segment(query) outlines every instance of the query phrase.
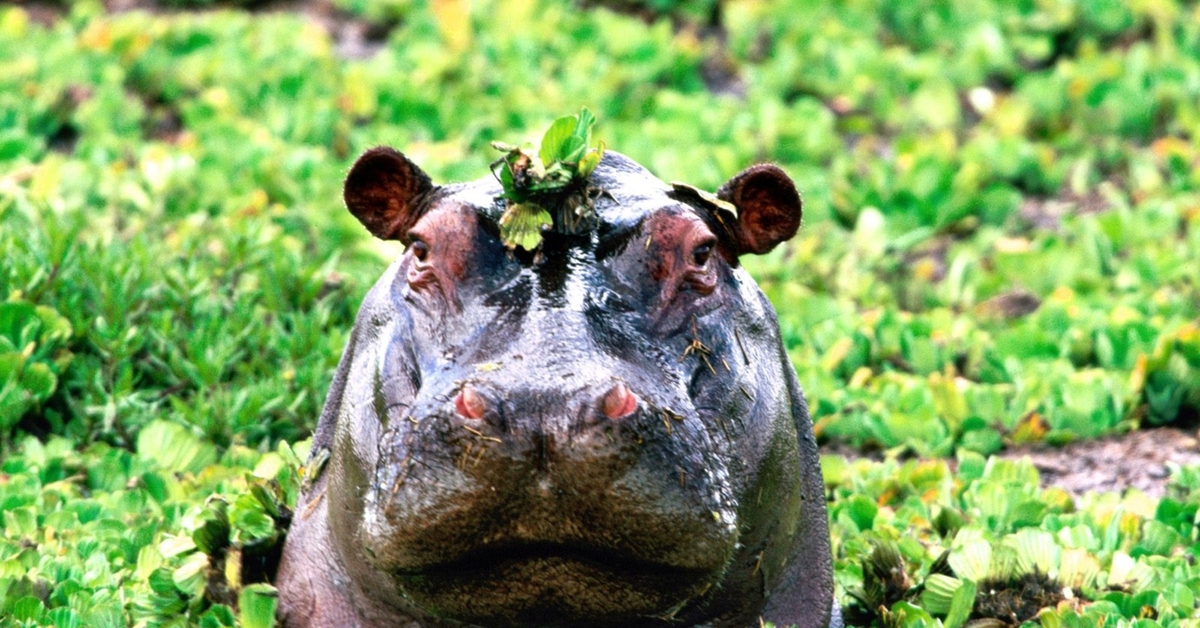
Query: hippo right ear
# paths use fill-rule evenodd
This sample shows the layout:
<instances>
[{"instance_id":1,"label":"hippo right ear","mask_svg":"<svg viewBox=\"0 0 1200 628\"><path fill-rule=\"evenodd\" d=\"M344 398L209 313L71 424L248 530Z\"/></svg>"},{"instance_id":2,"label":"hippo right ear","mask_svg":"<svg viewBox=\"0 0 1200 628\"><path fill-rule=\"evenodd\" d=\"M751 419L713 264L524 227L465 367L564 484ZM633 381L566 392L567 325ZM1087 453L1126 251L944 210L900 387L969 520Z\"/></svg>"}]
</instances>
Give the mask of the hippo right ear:
<instances>
[{"instance_id":1,"label":"hippo right ear","mask_svg":"<svg viewBox=\"0 0 1200 628\"><path fill-rule=\"evenodd\" d=\"M343 197L350 212L376 237L386 240L398 240L408 245L408 233L426 208L422 198L435 187L428 175L399 152L389 147L377 147L367 151L355 162L345 180Z\"/></svg>"}]
</instances>

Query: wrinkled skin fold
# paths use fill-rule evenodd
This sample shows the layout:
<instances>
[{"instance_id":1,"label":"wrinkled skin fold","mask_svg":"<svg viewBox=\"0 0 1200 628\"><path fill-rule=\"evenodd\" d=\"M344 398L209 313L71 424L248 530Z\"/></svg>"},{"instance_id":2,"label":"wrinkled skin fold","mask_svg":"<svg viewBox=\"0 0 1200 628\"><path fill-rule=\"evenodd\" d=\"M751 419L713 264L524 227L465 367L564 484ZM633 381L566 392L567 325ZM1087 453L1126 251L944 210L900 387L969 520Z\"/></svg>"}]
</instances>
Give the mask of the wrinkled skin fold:
<instances>
[{"instance_id":1,"label":"wrinkled skin fold","mask_svg":"<svg viewBox=\"0 0 1200 628\"><path fill-rule=\"evenodd\" d=\"M314 437L314 457L328 451L329 461L301 496L278 575L281 620L286 627L382 626L758 626L760 619L811 628L838 625L822 481L806 404L782 344L773 308L738 262L740 255L763 253L794 234L800 223L801 202L790 180L774 166L755 166L737 175L718 192L721 203L664 183L624 156L609 151L590 181L600 189L593 228L581 235L546 234L539 252L507 251L498 238L499 188L493 178L439 187L399 152L382 147L363 154L346 179L348 209L377 237L401 240L408 247L365 297Z\"/></svg>"}]
</instances>

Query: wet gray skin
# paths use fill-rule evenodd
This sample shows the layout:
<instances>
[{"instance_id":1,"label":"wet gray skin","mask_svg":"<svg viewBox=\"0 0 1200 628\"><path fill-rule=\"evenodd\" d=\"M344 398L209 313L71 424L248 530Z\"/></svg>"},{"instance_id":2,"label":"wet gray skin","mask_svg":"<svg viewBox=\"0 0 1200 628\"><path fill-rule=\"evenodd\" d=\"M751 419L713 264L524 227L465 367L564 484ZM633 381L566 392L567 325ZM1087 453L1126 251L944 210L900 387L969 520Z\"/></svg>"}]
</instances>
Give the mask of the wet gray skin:
<instances>
[{"instance_id":1,"label":"wet gray skin","mask_svg":"<svg viewBox=\"0 0 1200 628\"><path fill-rule=\"evenodd\" d=\"M758 626L762 620L818 628L841 623L833 600L830 546L818 459L805 401L785 354L773 308L738 262L740 255L766 252L796 232L802 211L792 182L774 166L754 166L731 179L718 193L723 203L684 187L666 185L630 159L609 151L592 177L597 219L580 234L547 233L537 254L507 251L498 238L499 186L491 176L466 184L437 186L401 153L381 147L363 154L346 179L348 208L378 237L402 240L408 248L367 294L314 437L313 462L329 459L299 502L277 579L282 622L288 627L382 626Z\"/></svg>"}]
</instances>

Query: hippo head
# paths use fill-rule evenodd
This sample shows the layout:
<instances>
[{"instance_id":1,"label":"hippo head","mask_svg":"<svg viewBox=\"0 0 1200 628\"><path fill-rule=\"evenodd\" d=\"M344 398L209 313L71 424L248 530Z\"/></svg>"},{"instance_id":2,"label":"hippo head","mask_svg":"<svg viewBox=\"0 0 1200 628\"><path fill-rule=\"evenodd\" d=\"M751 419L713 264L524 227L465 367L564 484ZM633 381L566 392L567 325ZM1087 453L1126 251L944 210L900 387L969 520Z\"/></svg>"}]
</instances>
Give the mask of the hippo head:
<instances>
[{"instance_id":1,"label":"hippo head","mask_svg":"<svg viewBox=\"0 0 1200 628\"><path fill-rule=\"evenodd\" d=\"M667 186L633 161L610 150L591 177L596 212L589 228L569 234L548 230L536 252L506 249L499 236L500 186L493 178L440 187L397 150L377 147L361 156L346 179L345 198L350 211L377 237L402 241L407 250L367 295L315 438L314 450L331 450L331 462L303 502L325 501L294 526L330 560L331 585L311 584L316 576L296 572L324 559L294 559L296 538L289 538L280 585L288 625L317 625L305 595L338 597L360 625L375 626L403 620L418 625L542 626L756 625L759 617L806 626L828 625L833 588L822 488L807 410L780 340L773 309L738 262L741 255L767 252L797 231L802 201L790 179L776 166L757 165L732 178L714 197L684 186Z\"/></svg>"}]
</instances>

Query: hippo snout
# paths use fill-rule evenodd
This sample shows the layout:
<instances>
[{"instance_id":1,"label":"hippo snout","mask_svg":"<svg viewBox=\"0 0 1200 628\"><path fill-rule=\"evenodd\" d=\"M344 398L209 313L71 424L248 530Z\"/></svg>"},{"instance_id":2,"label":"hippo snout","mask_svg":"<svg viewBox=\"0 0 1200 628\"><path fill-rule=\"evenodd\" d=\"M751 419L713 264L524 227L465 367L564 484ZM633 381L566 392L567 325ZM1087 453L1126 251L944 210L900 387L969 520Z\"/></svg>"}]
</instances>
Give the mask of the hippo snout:
<instances>
[{"instance_id":1,"label":"hippo snout","mask_svg":"<svg viewBox=\"0 0 1200 628\"><path fill-rule=\"evenodd\" d=\"M459 385L456 391L437 394L437 411L404 421L384 435L363 529L381 569L402 573L489 555L507 546L529 545L544 554L557 547L565 553L608 554L632 563L658 564L665 568L702 571L720 569L736 542L729 488L721 482L723 463L695 417L695 430L676 412L638 393L621 379L601 378L596 382L572 388L531 387L517 392L480 379Z\"/></svg>"},{"instance_id":2,"label":"hippo snout","mask_svg":"<svg viewBox=\"0 0 1200 628\"><path fill-rule=\"evenodd\" d=\"M505 591L512 581L536 584L521 591L535 607L551 599L570 607L599 593L626 599L625 610L635 615L660 614L714 585L733 553L738 541L733 502L719 455L702 455L713 446L695 418L696 430L659 408L653 397L614 377L598 377L584 384L548 386L543 382L505 388L493 378L477 378L430 397L438 401L429 414L405 420L385 433L362 524L362 537L371 563L409 594L439 608L455 608L455 616L469 615L484 591ZM595 584L587 592L557 590L571 582Z\"/></svg>"}]
</instances>

